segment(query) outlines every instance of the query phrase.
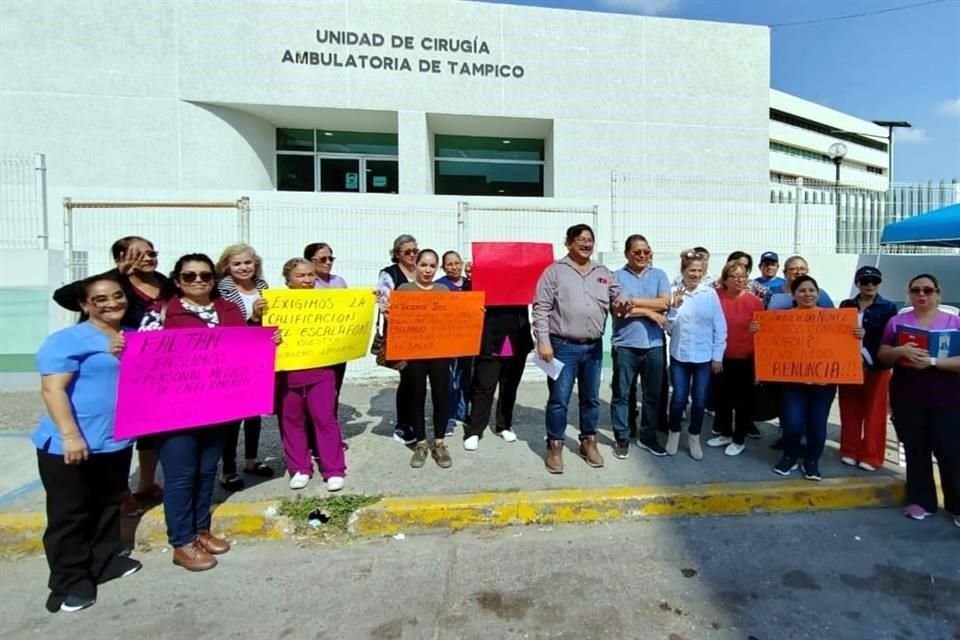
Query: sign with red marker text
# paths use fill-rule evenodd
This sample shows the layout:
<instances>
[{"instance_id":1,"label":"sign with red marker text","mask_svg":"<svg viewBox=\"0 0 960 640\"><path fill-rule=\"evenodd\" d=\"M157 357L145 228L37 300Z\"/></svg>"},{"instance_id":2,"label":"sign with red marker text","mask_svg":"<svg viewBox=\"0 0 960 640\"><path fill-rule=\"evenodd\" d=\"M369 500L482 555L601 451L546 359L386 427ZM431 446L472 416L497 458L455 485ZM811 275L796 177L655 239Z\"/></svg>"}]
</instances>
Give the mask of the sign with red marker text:
<instances>
[{"instance_id":1,"label":"sign with red marker text","mask_svg":"<svg viewBox=\"0 0 960 640\"><path fill-rule=\"evenodd\" d=\"M758 381L827 384L863 384L863 373L859 339L853 333L858 324L856 309L825 309L817 308L782 311L762 311L754 313L754 319L759 325L759 330L754 336L756 376Z\"/></svg>"},{"instance_id":2,"label":"sign with red marker text","mask_svg":"<svg viewBox=\"0 0 960 640\"><path fill-rule=\"evenodd\" d=\"M329 366L364 357L370 342L375 310L375 296L371 289L268 289L261 293L267 305L262 325L279 328L283 339L278 348L276 366L276 371L290 371Z\"/></svg>"},{"instance_id":3,"label":"sign with red marker text","mask_svg":"<svg viewBox=\"0 0 960 640\"><path fill-rule=\"evenodd\" d=\"M471 356L479 354L484 315L484 292L442 292L394 291L390 297L390 309L386 340L387 347L386 360L393 361Z\"/></svg>"},{"instance_id":4,"label":"sign with red marker text","mask_svg":"<svg viewBox=\"0 0 960 640\"><path fill-rule=\"evenodd\" d=\"M118 438L130 438L194 427L212 425L273 412L276 346L273 341L274 329L255 327L223 327L219 328L177 329L124 333L125 347L121 355L115 433Z\"/></svg>"},{"instance_id":5,"label":"sign with red marker text","mask_svg":"<svg viewBox=\"0 0 960 640\"><path fill-rule=\"evenodd\" d=\"M506 242L472 242L472 290L486 292L486 306L528 305L533 302L537 282L545 269L554 262L553 246L548 243Z\"/></svg>"}]
</instances>

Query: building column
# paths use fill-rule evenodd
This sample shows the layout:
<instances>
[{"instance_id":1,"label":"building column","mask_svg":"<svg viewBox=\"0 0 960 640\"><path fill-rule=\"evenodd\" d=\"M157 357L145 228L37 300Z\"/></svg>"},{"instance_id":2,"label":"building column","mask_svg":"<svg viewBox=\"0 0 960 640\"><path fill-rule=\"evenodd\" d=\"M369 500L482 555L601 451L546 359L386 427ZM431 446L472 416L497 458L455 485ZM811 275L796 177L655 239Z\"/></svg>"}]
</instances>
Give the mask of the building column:
<instances>
[{"instance_id":1,"label":"building column","mask_svg":"<svg viewBox=\"0 0 960 640\"><path fill-rule=\"evenodd\" d=\"M418 111L398 111L398 151L399 193L405 195L433 195L432 147L426 113Z\"/></svg>"}]
</instances>

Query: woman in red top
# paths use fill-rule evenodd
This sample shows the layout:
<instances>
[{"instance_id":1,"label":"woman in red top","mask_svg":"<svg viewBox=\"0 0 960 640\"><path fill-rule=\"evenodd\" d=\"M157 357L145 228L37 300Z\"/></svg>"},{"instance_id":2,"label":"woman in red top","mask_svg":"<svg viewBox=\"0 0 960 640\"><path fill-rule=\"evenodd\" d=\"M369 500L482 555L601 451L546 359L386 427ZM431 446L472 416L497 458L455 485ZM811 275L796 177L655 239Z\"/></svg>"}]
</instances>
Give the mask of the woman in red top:
<instances>
[{"instance_id":1,"label":"woman in red top","mask_svg":"<svg viewBox=\"0 0 960 640\"><path fill-rule=\"evenodd\" d=\"M210 530L212 498L225 437L227 425L219 424L168 432L156 436L159 456L165 479L163 503L169 543L174 548L173 563L191 571L202 571L216 567L215 555L227 552L231 547L226 541L213 535ZM163 300L146 313L141 324L140 331L186 328L215 328L219 326L246 326L245 315L239 307L219 296L215 284L215 264L205 254L187 254L178 260L171 275L171 288L163 294Z\"/></svg>"},{"instance_id":2,"label":"woman in red top","mask_svg":"<svg viewBox=\"0 0 960 640\"><path fill-rule=\"evenodd\" d=\"M753 337L749 329L755 311L763 311L763 300L748 291L748 273L744 265L738 260L732 260L724 266L717 291L727 325L727 345L724 355L722 372L714 375L713 382L715 405L714 429L720 434L706 442L711 447L726 447L724 453L729 456L736 456L743 452L747 435L752 426L754 374Z\"/></svg>"}]
</instances>

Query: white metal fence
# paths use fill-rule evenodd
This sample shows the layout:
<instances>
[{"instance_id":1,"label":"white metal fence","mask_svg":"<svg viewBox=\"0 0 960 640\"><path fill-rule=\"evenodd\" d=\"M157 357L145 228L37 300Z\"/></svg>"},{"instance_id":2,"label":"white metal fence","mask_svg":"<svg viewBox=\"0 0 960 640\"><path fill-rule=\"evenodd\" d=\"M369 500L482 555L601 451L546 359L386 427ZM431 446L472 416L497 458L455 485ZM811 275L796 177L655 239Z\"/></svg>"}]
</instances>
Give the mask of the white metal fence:
<instances>
[{"instance_id":1,"label":"white metal fence","mask_svg":"<svg viewBox=\"0 0 960 640\"><path fill-rule=\"evenodd\" d=\"M179 255L200 251L215 252L230 244L249 240L249 201L245 197L236 201L214 202L167 202L77 201L68 198L64 199L64 277L67 282L112 269L114 264L109 245L118 238L134 235L144 237L153 242L160 255L161 265L170 267Z\"/></svg>"},{"instance_id":2,"label":"white metal fence","mask_svg":"<svg viewBox=\"0 0 960 640\"><path fill-rule=\"evenodd\" d=\"M13 249L48 249L48 235L46 205L46 160L43 154L31 155L0 155L0 248Z\"/></svg>"},{"instance_id":3,"label":"white metal fence","mask_svg":"<svg viewBox=\"0 0 960 640\"><path fill-rule=\"evenodd\" d=\"M777 247L799 253L834 253L857 254L878 252L881 230L886 224L941 207L960 202L960 182L896 185L886 192L845 186L837 187L821 184L804 184L803 180L776 182L745 182L688 178L638 176L614 172L611 177L611 208L613 235L616 240L639 231L655 239L659 249L678 250L697 244L707 245L718 253L747 248ZM903 247L888 252L915 253L935 253L939 250Z\"/></svg>"}]
</instances>

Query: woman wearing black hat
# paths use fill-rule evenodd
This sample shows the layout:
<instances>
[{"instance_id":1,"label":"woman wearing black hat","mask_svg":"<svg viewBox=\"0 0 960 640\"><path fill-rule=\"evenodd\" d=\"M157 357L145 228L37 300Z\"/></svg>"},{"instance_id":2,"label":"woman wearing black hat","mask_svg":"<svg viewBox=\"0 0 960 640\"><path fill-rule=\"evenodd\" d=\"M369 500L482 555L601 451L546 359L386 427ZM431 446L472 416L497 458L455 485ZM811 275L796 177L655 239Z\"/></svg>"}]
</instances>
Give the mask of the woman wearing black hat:
<instances>
[{"instance_id":1,"label":"woman wearing black hat","mask_svg":"<svg viewBox=\"0 0 960 640\"><path fill-rule=\"evenodd\" d=\"M862 341L862 351L864 366L864 383L860 385L841 385L839 393L841 424L840 456L843 463L870 471L874 471L882 466L885 457L888 395L890 368L880 362L877 353L882 341L883 332L889 319L897 315L897 308L895 304L879 295L879 286L882 280L881 272L873 266L864 266L857 270L854 281L860 293L840 303L840 308L856 308L864 334Z\"/></svg>"}]
</instances>

